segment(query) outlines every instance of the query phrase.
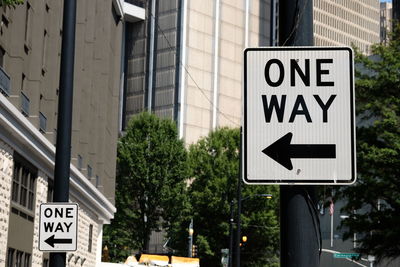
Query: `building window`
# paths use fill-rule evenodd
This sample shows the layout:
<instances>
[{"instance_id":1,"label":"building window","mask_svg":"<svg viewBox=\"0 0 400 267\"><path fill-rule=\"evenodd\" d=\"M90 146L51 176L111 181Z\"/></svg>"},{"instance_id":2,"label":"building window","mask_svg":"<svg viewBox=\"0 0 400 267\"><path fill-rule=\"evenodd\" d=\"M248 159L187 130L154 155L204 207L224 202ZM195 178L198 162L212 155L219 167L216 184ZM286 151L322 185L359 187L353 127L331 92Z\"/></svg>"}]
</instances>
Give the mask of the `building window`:
<instances>
[{"instance_id":1,"label":"building window","mask_svg":"<svg viewBox=\"0 0 400 267\"><path fill-rule=\"evenodd\" d=\"M78 169L81 170L82 170L83 166L83 160L82 156L78 154Z\"/></svg>"},{"instance_id":2,"label":"building window","mask_svg":"<svg viewBox=\"0 0 400 267\"><path fill-rule=\"evenodd\" d=\"M4 59L5 51L1 46L0 48L0 67L4 67Z\"/></svg>"},{"instance_id":3,"label":"building window","mask_svg":"<svg viewBox=\"0 0 400 267\"><path fill-rule=\"evenodd\" d=\"M34 204L35 187L35 183L37 176L37 171L25 163L24 164L24 160L20 160L18 156L14 156L15 160L12 190L12 201L29 210L33 212Z\"/></svg>"},{"instance_id":4,"label":"building window","mask_svg":"<svg viewBox=\"0 0 400 267\"><path fill-rule=\"evenodd\" d=\"M28 52L31 48L31 38L32 16L32 8L29 2L26 2L26 7L25 30L25 51Z\"/></svg>"},{"instance_id":5,"label":"building window","mask_svg":"<svg viewBox=\"0 0 400 267\"><path fill-rule=\"evenodd\" d=\"M96 175L96 189L99 185L100 181L99 182L99 177L100 176Z\"/></svg>"},{"instance_id":6,"label":"building window","mask_svg":"<svg viewBox=\"0 0 400 267\"><path fill-rule=\"evenodd\" d=\"M7 263L6 267L30 267L31 265L31 254L18 250L16 250L12 248L8 248L7 259Z\"/></svg>"},{"instance_id":7,"label":"building window","mask_svg":"<svg viewBox=\"0 0 400 267\"><path fill-rule=\"evenodd\" d=\"M47 73L46 57L48 42L48 35L47 30L44 30L43 42L42 59L42 75L45 75L46 71Z\"/></svg>"},{"instance_id":8,"label":"building window","mask_svg":"<svg viewBox=\"0 0 400 267\"><path fill-rule=\"evenodd\" d=\"M92 167L89 165L87 165L87 174L89 181L91 179L92 175Z\"/></svg>"},{"instance_id":9,"label":"building window","mask_svg":"<svg viewBox=\"0 0 400 267\"><path fill-rule=\"evenodd\" d=\"M31 255L27 253L25 253L24 258L24 265L21 266L25 267L30 267L31 259Z\"/></svg>"},{"instance_id":10,"label":"building window","mask_svg":"<svg viewBox=\"0 0 400 267\"><path fill-rule=\"evenodd\" d=\"M8 248L7 257L7 267L14 267L14 257L15 249L11 248Z\"/></svg>"},{"instance_id":11,"label":"building window","mask_svg":"<svg viewBox=\"0 0 400 267\"><path fill-rule=\"evenodd\" d=\"M21 93L21 111L24 116L29 116L30 102L29 98L22 92Z\"/></svg>"},{"instance_id":12,"label":"building window","mask_svg":"<svg viewBox=\"0 0 400 267\"><path fill-rule=\"evenodd\" d=\"M39 112L39 130L43 133L47 132L46 131L47 123L47 119L44 115L43 113Z\"/></svg>"},{"instance_id":13,"label":"building window","mask_svg":"<svg viewBox=\"0 0 400 267\"><path fill-rule=\"evenodd\" d=\"M88 248L88 252L92 252L92 240L93 230L93 226L92 223L89 227L89 233Z\"/></svg>"}]
</instances>

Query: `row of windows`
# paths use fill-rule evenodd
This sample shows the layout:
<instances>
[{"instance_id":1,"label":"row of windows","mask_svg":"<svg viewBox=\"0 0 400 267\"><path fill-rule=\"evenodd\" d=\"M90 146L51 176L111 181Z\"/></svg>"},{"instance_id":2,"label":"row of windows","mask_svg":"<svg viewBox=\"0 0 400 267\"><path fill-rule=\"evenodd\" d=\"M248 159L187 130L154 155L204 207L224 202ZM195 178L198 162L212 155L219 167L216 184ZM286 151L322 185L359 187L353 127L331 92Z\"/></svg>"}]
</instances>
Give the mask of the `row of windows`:
<instances>
[{"instance_id":1,"label":"row of windows","mask_svg":"<svg viewBox=\"0 0 400 267\"><path fill-rule=\"evenodd\" d=\"M25 166L20 162L15 162L12 189L12 201L23 207L29 209L27 210L33 211L34 204L35 186L35 182L37 175L37 173L29 167Z\"/></svg>"},{"instance_id":2,"label":"row of windows","mask_svg":"<svg viewBox=\"0 0 400 267\"><path fill-rule=\"evenodd\" d=\"M328 2L332 2L333 1L319 0L315 0L314 2L314 6L322 9L332 14L333 14L337 13L339 8L336 6L340 6L354 11L359 14L360 14L365 17L372 18L378 18L379 16L379 4L380 3L376 2L372 4L368 4L362 5L359 1L349 0L332 0L337 4L335 5Z\"/></svg>"},{"instance_id":3,"label":"row of windows","mask_svg":"<svg viewBox=\"0 0 400 267\"><path fill-rule=\"evenodd\" d=\"M357 36L362 39L368 39L371 34L366 31L370 31L375 32L377 35L379 31L379 21L374 22L368 21L370 20L363 19L353 14L348 13L348 17L347 15L345 19L337 15L343 10L338 9L338 13L329 13L334 15L328 15L320 10L315 10L314 14L316 20L322 23L327 24L333 27L352 34Z\"/></svg>"},{"instance_id":4,"label":"row of windows","mask_svg":"<svg viewBox=\"0 0 400 267\"><path fill-rule=\"evenodd\" d=\"M351 38L344 36L344 37L346 40L345 45L353 45L353 44L358 48L365 54L369 54L370 52L370 45L363 43L360 42ZM315 37L315 46L336 46L339 44L335 41L331 41L334 39L325 39L329 37L325 36L322 36L317 34L313 37Z\"/></svg>"},{"instance_id":5,"label":"row of windows","mask_svg":"<svg viewBox=\"0 0 400 267\"><path fill-rule=\"evenodd\" d=\"M346 33L352 36L352 37L356 37L360 39L370 43L374 43L378 42L378 31L376 32L376 36L359 27L357 27L348 23L344 21L338 20L333 17L332 17L320 14L322 13L317 12L317 17L323 17L323 21L319 20L323 24L330 26L333 30L326 30L329 31L334 32L334 31L338 33L338 36L342 36L344 37ZM319 32L316 26L316 33L326 36L327 36L328 32ZM346 43L344 40L332 39L338 42L345 43Z\"/></svg>"},{"instance_id":6,"label":"row of windows","mask_svg":"<svg viewBox=\"0 0 400 267\"><path fill-rule=\"evenodd\" d=\"M82 156L78 154L77 159L77 164L78 169L82 171L83 169L83 158ZM87 165L87 177L90 181L93 177L93 170L91 166L89 165ZM95 178L95 186L98 187L100 182L100 179L98 175L96 175Z\"/></svg>"},{"instance_id":7,"label":"row of windows","mask_svg":"<svg viewBox=\"0 0 400 267\"><path fill-rule=\"evenodd\" d=\"M30 267L31 265L31 254L12 248L9 247L7 252L6 267Z\"/></svg>"}]
</instances>

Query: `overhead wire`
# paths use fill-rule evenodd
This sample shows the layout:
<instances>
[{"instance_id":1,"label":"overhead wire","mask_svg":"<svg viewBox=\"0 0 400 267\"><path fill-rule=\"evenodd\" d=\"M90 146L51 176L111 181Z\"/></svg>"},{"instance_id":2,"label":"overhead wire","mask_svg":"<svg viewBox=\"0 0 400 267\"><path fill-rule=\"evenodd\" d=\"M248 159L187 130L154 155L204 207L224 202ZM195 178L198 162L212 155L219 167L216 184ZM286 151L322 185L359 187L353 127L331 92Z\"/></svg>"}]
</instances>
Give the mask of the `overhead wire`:
<instances>
[{"instance_id":1,"label":"overhead wire","mask_svg":"<svg viewBox=\"0 0 400 267\"><path fill-rule=\"evenodd\" d=\"M297 30L300 24L300 22L303 16L307 6L309 0L306 0L303 7L301 11L299 13L299 0L297 0L296 3L296 11L294 12L298 13L294 16L294 19L292 29L289 35L282 45L283 46L285 46L288 41L290 40L293 35Z\"/></svg>"}]
</instances>

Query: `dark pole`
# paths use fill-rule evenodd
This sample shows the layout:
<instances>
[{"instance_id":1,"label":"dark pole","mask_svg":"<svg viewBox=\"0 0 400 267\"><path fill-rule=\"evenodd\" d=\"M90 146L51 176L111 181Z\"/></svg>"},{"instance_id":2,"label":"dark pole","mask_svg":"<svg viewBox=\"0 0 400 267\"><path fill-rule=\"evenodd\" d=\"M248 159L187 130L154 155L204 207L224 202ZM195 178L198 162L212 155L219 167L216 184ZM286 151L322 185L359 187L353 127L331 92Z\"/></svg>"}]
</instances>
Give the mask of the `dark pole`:
<instances>
[{"instance_id":1,"label":"dark pole","mask_svg":"<svg viewBox=\"0 0 400 267\"><path fill-rule=\"evenodd\" d=\"M270 3L270 46L275 46L276 44L276 1L278 0L271 0Z\"/></svg>"},{"instance_id":2,"label":"dark pole","mask_svg":"<svg viewBox=\"0 0 400 267\"><path fill-rule=\"evenodd\" d=\"M234 214L233 207L234 203L233 199L230 203L230 216L229 233L230 240L229 243L229 250L228 263L228 267L232 267L233 261L232 263L233 245L233 228L234 218Z\"/></svg>"},{"instance_id":3,"label":"dark pole","mask_svg":"<svg viewBox=\"0 0 400 267\"><path fill-rule=\"evenodd\" d=\"M280 195L281 227L280 231L281 235L281 267L315 267L319 266L319 244L317 224L313 213L314 211L312 206L315 202L314 195L315 195L313 186L280 186ZM280 46L313 46L313 29L312 0L279 0L279 40Z\"/></svg>"},{"instance_id":4,"label":"dark pole","mask_svg":"<svg viewBox=\"0 0 400 267\"><path fill-rule=\"evenodd\" d=\"M238 183L237 192L238 198L237 196L238 201L238 205L237 224L236 245L236 267L240 267L240 253L241 233L241 208L242 200L241 193L242 173L242 126L240 129L240 139L239 160L239 168Z\"/></svg>"},{"instance_id":5,"label":"dark pole","mask_svg":"<svg viewBox=\"0 0 400 267\"><path fill-rule=\"evenodd\" d=\"M76 1L77 0L64 0L63 17L63 24L60 71L58 112L57 127L57 135L54 180L54 187L53 202L69 202L69 187L70 167L71 145L72 106L73 96L73 89L75 42ZM50 253L50 266L55 267L61 267L66 265L66 252L57 253Z\"/></svg>"}]
</instances>

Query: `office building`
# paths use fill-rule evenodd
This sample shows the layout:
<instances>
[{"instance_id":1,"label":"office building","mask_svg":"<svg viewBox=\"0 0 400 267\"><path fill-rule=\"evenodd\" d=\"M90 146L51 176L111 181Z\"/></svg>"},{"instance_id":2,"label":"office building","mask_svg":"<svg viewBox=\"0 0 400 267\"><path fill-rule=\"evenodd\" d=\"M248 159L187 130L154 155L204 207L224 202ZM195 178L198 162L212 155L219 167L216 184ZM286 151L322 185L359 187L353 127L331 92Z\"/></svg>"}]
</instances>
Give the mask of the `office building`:
<instances>
[{"instance_id":1,"label":"office building","mask_svg":"<svg viewBox=\"0 0 400 267\"><path fill-rule=\"evenodd\" d=\"M350 46L355 45L362 53L369 54L371 45L380 42L380 6L378 0L314 0L314 9L313 13L314 17L314 44L317 46L338 46L343 45Z\"/></svg>"},{"instance_id":2,"label":"office building","mask_svg":"<svg viewBox=\"0 0 400 267\"><path fill-rule=\"evenodd\" d=\"M392 3L388 2L381 2L380 5L380 42L383 43L387 43L389 39L389 34L392 30L392 11L393 11L392 7Z\"/></svg>"},{"instance_id":3,"label":"office building","mask_svg":"<svg viewBox=\"0 0 400 267\"><path fill-rule=\"evenodd\" d=\"M126 28L126 84L125 123L133 115L148 109L163 117L171 118L177 121L181 137L188 143L196 142L199 137L207 135L210 130L223 126L239 127L241 120L241 110L243 51L246 46L269 46L269 33L270 1L216 0L195 1L179 0L164 0L162 1L141 1L146 8L147 20L130 24Z\"/></svg>"},{"instance_id":4,"label":"office building","mask_svg":"<svg viewBox=\"0 0 400 267\"><path fill-rule=\"evenodd\" d=\"M38 251L39 211L40 203L52 202L56 134L64 134L57 131L57 114L63 8L63 1L53 0L36 1L28 0L14 8L1 6L0 43L0 154L0 261L2 266L49 266L49 254ZM118 118L122 69L122 36L124 20L132 21L144 18L144 10L122 1L85 0L77 2L76 38L74 84L70 194L70 201L79 203L78 240L78 251L67 254L68 266L95 266L100 259L101 249L102 225L110 222L115 211L114 203L116 156L116 146L118 134Z\"/></svg>"},{"instance_id":5,"label":"office building","mask_svg":"<svg viewBox=\"0 0 400 267\"><path fill-rule=\"evenodd\" d=\"M209 131L222 126L240 127L241 121L241 106L243 59L243 51L245 47L270 46L270 4L270 0L256 1L244 0L186 1L188 0L142 1L137 0L146 10L147 17L145 21L128 24L125 31L126 40L125 99L123 120L125 124L131 116L147 109L152 110L158 115L176 120L181 136L189 144L197 141L199 137L207 135ZM315 45L320 46L356 45L363 53L369 53L371 45L379 42L379 2L375 0L358 1L354 0L314 0L314 35ZM277 26L277 17L273 21ZM280 5L276 4L276 10Z\"/></svg>"}]
</instances>

